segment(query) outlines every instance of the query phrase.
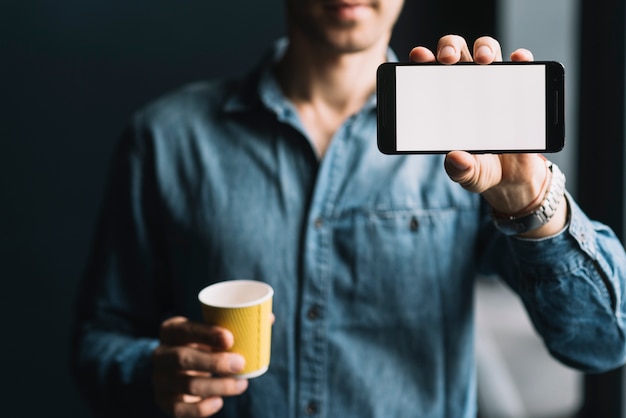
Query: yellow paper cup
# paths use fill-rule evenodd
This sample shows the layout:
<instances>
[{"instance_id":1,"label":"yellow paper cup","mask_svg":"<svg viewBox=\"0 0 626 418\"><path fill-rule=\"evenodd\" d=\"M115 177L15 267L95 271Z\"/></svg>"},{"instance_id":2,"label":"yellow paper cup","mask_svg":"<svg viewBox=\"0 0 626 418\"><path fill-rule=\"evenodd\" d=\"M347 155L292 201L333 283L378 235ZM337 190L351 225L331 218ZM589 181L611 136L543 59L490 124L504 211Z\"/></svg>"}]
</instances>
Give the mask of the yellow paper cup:
<instances>
[{"instance_id":1,"label":"yellow paper cup","mask_svg":"<svg viewBox=\"0 0 626 418\"><path fill-rule=\"evenodd\" d=\"M198 296L202 309L204 321L208 324L215 325L228 329L234 336L234 345L229 351L241 354L245 359L245 369L236 377L245 378L251 378L259 376L266 372L270 362L271 340L271 320L273 292L272 287L263 282L248 280L234 280L213 284L201 290Z\"/></svg>"}]
</instances>

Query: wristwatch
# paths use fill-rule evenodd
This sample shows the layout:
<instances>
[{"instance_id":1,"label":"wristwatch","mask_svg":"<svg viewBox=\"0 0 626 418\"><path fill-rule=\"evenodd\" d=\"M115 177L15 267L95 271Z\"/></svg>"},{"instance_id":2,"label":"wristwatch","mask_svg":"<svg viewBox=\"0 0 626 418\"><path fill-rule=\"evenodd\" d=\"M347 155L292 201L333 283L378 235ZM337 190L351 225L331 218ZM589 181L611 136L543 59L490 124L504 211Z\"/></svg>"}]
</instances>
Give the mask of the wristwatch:
<instances>
[{"instance_id":1,"label":"wristwatch","mask_svg":"<svg viewBox=\"0 0 626 418\"><path fill-rule=\"evenodd\" d=\"M552 173L552 177L550 185L545 197L539 208L529 214L517 217L498 214L492 211L492 219L497 229L506 235L511 236L534 230L548 223L556 212L565 194L565 176L555 163L546 160L547 167Z\"/></svg>"}]
</instances>

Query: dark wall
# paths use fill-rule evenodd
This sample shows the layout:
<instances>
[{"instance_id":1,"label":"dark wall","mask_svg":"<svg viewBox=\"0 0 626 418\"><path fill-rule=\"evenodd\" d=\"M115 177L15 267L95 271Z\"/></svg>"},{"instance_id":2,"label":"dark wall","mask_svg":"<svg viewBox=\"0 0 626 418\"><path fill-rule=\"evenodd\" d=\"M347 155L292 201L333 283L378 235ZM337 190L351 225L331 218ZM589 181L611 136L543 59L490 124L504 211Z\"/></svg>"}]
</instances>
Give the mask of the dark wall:
<instances>
[{"instance_id":1,"label":"dark wall","mask_svg":"<svg viewBox=\"0 0 626 418\"><path fill-rule=\"evenodd\" d=\"M578 156L579 177L587 180L580 183L578 188L579 202L590 216L608 224L624 242L624 212L625 208L624 183L624 152L626 145L626 131L624 123L626 112L625 86L626 82L626 0L607 2L580 0L580 72L579 141L580 145ZM609 418L626 418L626 401L624 397L626 386L626 366L600 375L592 374L585 376L584 403L580 418L604 417ZM600 64L598 57L602 57Z\"/></svg>"},{"instance_id":2,"label":"dark wall","mask_svg":"<svg viewBox=\"0 0 626 418\"><path fill-rule=\"evenodd\" d=\"M284 33L283 0L256 1L158 0L83 0L25 1L5 2L0 10L0 256L2 334L3 416L87 417L86 409L79 400L67 371L69 327L75 290L86 256L112 149L132 111L162 93L183 83L241 70L253 63L271 40Z\"/></svg>"},{"instance_id":3,"label":"dark wall","mask_svg":"<svg viewBox=\"0 0 626 418\"><path fill-rule=\"evenodd\" d=\"M497 37L497 0L475 0L471 1L463 0L405 0L404 9L396 27L392 41L392 45L398 56L399 60L408 60L408 55L413 46L423 45L434 50L440 37L449 34L456 34L465 38L471 50L474 40L481 36L486 35Z\"/></svg>"}]
</instances>

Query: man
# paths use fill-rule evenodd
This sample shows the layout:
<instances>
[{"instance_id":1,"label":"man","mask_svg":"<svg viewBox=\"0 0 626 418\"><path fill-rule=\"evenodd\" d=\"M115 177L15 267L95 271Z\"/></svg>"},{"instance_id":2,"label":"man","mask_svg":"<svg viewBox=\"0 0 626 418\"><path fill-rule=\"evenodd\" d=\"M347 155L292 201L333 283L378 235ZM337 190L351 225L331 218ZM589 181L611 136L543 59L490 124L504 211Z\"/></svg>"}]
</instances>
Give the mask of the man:
<instances>
[{"instance_id":1,"label":"man","mask_svg":"<svg viewBox=\"0 0 626 418\"><path fill-rule=\"evenodd\" d=\"M623 364L625 352L623 321L626 254L610 229L589 220L559 186L559 171L537 155L471 155L457 150L445 156L384 156L376 149L375 72L379 64L393 58L387 47L393 26L402 7L402 0L354 1L287 1L289 42L279 43L261 66L245 78L193 85L159 100L136 115L117 152L95 248L80 298L76 337L75 371L87 397L102 416L158 416L157 410L178 417L408 417L470 417L476 415L472 303L473 280L477 272L498 273L519 293L550 352L564 362L587 371L607 370ZM245 360L225 351L234 341L228 330L202 325L196 293L209 283L233 279L254 279L268 282L275 288L272 358L268 373L250 381L232 378ZM471 52L462 37L445 36L434 52L419 47L410 52L412 61L452 64L463 60L486 64L502 59L499 44L487 36L476 41ZM511 214L520 219L543 206L549 189L558 209L545 223L512 237L497 230L488 213L498 213L501 230ZM510 56L515 62L533 59L529 51L519 49Z\"/></svg>"}]
</instances>

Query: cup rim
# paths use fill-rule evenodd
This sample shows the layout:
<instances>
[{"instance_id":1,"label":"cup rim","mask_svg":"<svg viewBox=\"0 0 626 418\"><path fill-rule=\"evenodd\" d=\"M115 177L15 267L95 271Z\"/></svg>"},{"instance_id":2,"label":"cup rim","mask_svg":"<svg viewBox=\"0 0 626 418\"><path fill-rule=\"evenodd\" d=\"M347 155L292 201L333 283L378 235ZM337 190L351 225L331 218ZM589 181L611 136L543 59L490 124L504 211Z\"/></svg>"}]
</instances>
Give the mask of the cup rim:
<instances>
[{"instance_id":1,"label":"cup rim","mask_svg":"<svg viewBox=\"0 0 626 418\"><path fill-rule=\"evenodd\" d=\"M198 294L198 298L201 303L208 306L220 308L243 308L257 305L262 303L273 296L274 292L273 288L267 283L255 280L226 280L228 281L217 282L207 286L200 290ZM260 289L265 290L265 294L251 301L239 303L218 303L214 301L208 302L205 300L208 293L218 290L224 287L245 286L249 286L251 285Z\"/></svg>"}]
</instances>

